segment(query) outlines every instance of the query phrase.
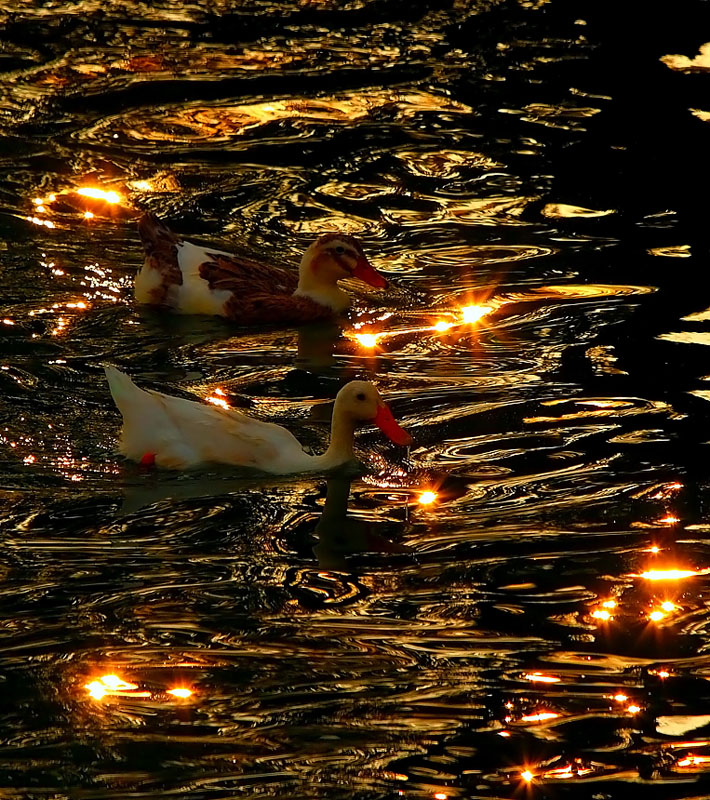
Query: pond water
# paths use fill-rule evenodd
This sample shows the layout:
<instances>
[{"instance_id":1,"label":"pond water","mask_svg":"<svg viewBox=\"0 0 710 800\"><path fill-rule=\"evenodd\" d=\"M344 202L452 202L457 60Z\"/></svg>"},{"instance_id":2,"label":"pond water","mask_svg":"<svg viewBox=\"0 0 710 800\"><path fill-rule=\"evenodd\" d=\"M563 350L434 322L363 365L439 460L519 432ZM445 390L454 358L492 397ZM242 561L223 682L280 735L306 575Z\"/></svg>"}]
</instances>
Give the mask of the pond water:
<instances>
[{"instance_id":1,"label":"pond water","mask_svg":"<svg viewBox=\"0 0 710 800\"><path fill-rule=\"evenodd\" d=\"M217 0L0 0L0 255L3 302L0 329L0 594L0 796L10 798L463 798L700 798L710 794L710 559L708 503L710 292L707 287L708 56L706 3L700 0L622 20L613 4L559 1ZM285 425L317 452L327 439L329 402L352 376L373 379L415 441L409 454L366 426L356 439L365 475L268 477L220 467L179 474L142 469L115 455L120 422L102 373L105 362L124 368L142 385L203 399L220 390L231 405ZM338 230L359 236L373 264L392 281L388 293L351 286L358 299L343 329L239 329L220 319L175 316L135 307L131 282L143 258L134 221L149 209L187 237L290 266L319 231ZM472 304L489 308L478 322L462 324L459 309ZM357 332L381 333L376 348L358 342Z\"/></svg>"}]
</instances>

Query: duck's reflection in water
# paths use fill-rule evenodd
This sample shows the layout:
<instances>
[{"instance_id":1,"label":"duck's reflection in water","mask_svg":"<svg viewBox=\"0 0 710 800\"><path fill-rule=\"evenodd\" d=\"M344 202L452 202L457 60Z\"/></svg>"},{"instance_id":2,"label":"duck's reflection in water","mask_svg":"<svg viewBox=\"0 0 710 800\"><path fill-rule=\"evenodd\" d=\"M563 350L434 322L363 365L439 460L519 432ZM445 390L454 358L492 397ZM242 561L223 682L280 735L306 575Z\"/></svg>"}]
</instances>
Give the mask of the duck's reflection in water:
<instances>
[{"instance_id":1,"label":"duck's reflection in water","mask_svg":"<svg viewBox=\"0 0 710 800\"><path fill-rule=\"evenodd\" d=\"M135 482L127 482L122 486L123 500L119 513L123 516L133 514L147 507L170 500L172 503L198 498L218 497L241 491L258 490L261 483L258 476L237 478L228 475L229 471L226 467L223 475L210 475L194 477L188 474L173 475L155 471L145 476L139 476Z\"/></svg>"},{"instance_id":2,"label":"duck's reflection in water","mask_svg":"<svg viewBox=\"0 0 710 800\"><path fill-rule=\"evenodd\" d=\"M342 334L342 326L336 322L328 324L317 324L300 327L298 333L298 347L296 363L298 368L317 374L331 371L338 363L334 355L335 346Z\"/></svg>"},{"instance_id":3,"label":"duck's reflection in water","mask_svg":"<svg viewBox=\"0 0 710 800\"><path fill-rule=\"evenodd\" d=\"M410 547L392 541L377 531L378 524L359 520L348 515L348 504L352 478L340 474L330 478L327 483L327 493L324 510L315 528L315 533L319 540L313 549L320 568L326 570L347 570L347 556L368 552L405 554L414 552Z\"/></svg>"}]
</instances>

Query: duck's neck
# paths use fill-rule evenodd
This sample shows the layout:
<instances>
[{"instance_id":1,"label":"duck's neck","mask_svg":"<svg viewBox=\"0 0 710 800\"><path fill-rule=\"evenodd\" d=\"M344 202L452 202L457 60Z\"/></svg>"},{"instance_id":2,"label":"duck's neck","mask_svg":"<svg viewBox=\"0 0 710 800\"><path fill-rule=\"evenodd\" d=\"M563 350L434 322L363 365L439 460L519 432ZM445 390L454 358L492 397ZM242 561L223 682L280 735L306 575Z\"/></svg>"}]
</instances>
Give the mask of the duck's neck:
<instances>
[{"instance_id":1,"label":"duck's neck","mask_svg":"<svg viewBox=\"0 0 710 800\"><path fill-rule=\"evenodd\" d=\"M354 458L353 447L355 423L350 416L339 412L340 410L335 406L333 413L330 442L328 449L323 455L313 457L313 463L317 469L330 469L350 461Z\"/></svg>"},{"instance_id":2,"label":"duck's neck","mask_svg":"<svg viewBox=\"0 0 710 800\"><path fill-rule=\"evenodd\" d=\"M312 261L308 252L304 256L300 266L298 287L294 293L297 296L308 297L319 304L327 307L336 312L345 311L350 305L350 297L338 287L337 281L325 282L322 276L316 273L312 268Z\"/></svg>"}]
</instances>

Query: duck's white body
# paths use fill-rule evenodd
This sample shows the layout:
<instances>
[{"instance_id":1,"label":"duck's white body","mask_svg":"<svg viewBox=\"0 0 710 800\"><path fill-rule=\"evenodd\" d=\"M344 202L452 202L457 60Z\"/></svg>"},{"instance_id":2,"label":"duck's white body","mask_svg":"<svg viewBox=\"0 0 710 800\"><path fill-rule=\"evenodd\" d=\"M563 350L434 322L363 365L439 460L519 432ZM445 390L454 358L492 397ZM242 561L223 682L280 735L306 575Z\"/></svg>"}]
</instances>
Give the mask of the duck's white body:
<instances>
[{"instance_id":1,"label":"duck's white body","mask_svg":"<svg viewBox=\"0 0 710 800\"><path fill-rule=\"evenodd\" d=\"M313 457L304 451L296 438L284 427L255 419L234 410L226 410L153 391L140 389L128 376L108 365L106 371L111 393L124 421L119 449L128 459L145 462L147 455L157 466L172 469L186 469L207 462L221 463L250 467L277 474L330 469L351 460L355 424L359 420L372 419L397 441L410 438L391 418L381 421L389 412L372 385L361 381L353 381L341 390L335 403L330 445L323 455ZM356 402L357 410L351 414L348 407L348 396L359 396L374 392L373 408L364 409L365 401Z\"/></svg>"},{"instance_id":2,"label":"duck's white body","mask_svg":"<svg viewBox=\"0 0 710 800\"><path fill-rule=\"evenodd\" d=\"M180 283L166 283L164 273L154 267L148 258L135 279L135 297L138 304L153 304L156 293L164 289L163 304L183 314L215 315L224 316L225 303L232 297L233 291L225 289L210 288L209 282L203 279L199 272L201 265L214 259L215 254L233 258L231 254L218 250L207 250L200 246L184 240L175 243L177 264L182 278Z\"/></svg>"}]
</instances>

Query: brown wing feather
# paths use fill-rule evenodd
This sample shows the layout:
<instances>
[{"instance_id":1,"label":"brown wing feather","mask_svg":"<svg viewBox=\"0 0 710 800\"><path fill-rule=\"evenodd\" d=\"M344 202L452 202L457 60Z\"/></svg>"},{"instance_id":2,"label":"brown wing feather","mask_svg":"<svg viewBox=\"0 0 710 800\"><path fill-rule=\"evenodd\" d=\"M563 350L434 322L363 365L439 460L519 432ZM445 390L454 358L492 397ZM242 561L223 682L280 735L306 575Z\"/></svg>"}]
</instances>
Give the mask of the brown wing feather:
<instances>
[{"instance_id":1,"label":"brown wing feather","mask_svg":"<svg viewBox=\"0 0 710 800\"><path fill-rule=\"evenodd\" d=\"M240 295L270 293L279 296L292 294L298 286L298 280L295 274L286 270L243 258L207 252L211 260L200 265L199 272L200 276L209 283L210 289L222 289L231 290Z\"/></svg>"},{"instance_id":2,"label":"brown wing feather","mask_svg":"<svg viewBox=\"0 0 710 800\"><path fill-rule=\"evenodd\" d=\"M308 298L289 295L278 295L271 293L250 293L246 295L235 294L224 304L225 316L243 325L278 324L297 325L320 321L332 320L334 314L331 309Z\"/></svg>"}]
</instances>

